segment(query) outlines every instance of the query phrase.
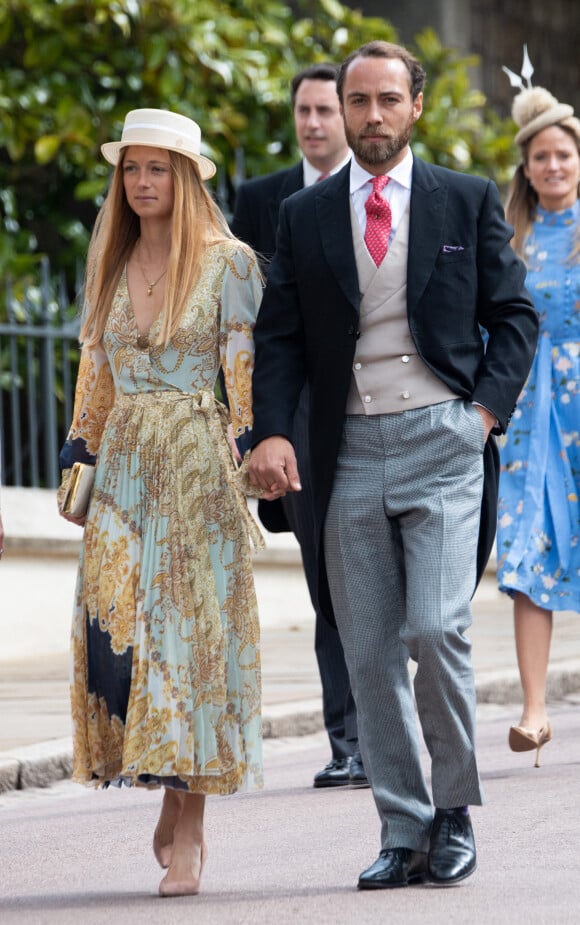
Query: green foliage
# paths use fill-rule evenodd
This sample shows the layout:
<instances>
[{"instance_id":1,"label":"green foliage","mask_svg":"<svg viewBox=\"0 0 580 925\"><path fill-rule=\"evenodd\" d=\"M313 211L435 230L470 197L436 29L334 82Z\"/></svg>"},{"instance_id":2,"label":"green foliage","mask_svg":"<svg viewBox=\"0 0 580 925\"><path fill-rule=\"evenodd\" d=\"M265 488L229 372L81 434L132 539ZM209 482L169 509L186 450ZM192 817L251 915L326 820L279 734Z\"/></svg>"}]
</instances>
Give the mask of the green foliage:
<instances>
[{"instance_id":1,"label":"green foliage","mask_svg":"<svg viewBox=\"0 0 580 925\"><path fill-rule=\"evenodd\" d=\"M422 63L427 73L424 111L414 130L413 151L428 161L457 170L492 177L500 186L510 178L514 162L513 127L511 120L502 120L486 104L485 94L471 87L470 70L477 67L479 60L475 55L463 57L442 45L434 32L429 29L416 36L414 52Z\"/></svg>"},{"instance_id":2,"label":"green foliage","mask_svg":"<svg viewBox=\"0 0 580 925\"><path fill-rule=\"evenodd\" d=\"M102 142L119 136L127 110L151 106L178 110L200 122L207 154L219 163L222 186L232 180L238 151L243 149L248 176L264 173L289 163L297 156L289 100L289 82L298 69L319 60L340 60L362 43L378 38L397 41L395 30L386 20L366 17L334 0L296 0L291 7L279 0L41 0L2 0L0 15L0 276L27 274L37 263L40 255L49 254L53 271L66 270L72 288L77 260L83 256L98 204L106 188L110 169L99 154ZM513 154L511 124L502 123L487 109L482 94L470 87L469 70L476 62L443 47L431 31L417 36L417 51L429 74L425 111L415 133L415 150L428 160L469 171L482 172L503 182Z\"/></svg>"}]
</instances>

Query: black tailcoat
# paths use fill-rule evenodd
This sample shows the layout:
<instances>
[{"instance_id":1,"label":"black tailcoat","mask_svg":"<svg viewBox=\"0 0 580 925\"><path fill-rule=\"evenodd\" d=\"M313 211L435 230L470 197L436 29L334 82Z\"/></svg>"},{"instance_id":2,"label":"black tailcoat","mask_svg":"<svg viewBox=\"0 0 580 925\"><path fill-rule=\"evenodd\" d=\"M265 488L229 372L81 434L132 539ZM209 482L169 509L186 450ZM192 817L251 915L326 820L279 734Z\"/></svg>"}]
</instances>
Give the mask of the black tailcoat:
<instances>
[{"instance_id":1,"label":"black tailcoat","mask_svg":"<svg viewBox=\"0 0 580 925\"><path fill-rule=\"evenodd\" d=\"M434 166L414 158L411 196L407 280L407 310L410 332L418 353L430 369L459 396L481 403L498 417L498 433L505 430L530 367L537 342L538 318L525 285L525 268L509 245L513 229L506 223L495 183ZM281 204L276 252L268 271L268 280L255 331L256 352L253 385L254 417L253 444L277 433L291 439L294 410L305 379L310 383L310 449L320 568L319 600L327 615L332 618L321 544L323 524L330 496L341 437L358 331L360 298L349 207L350 164L323 183L295 193ZM477 574L482 574L494 541L497 511L498 456L494 438L489 438L485 452L485 475ZM487 347L480 330L487 330Z\"/></svg>"},{"instance_id":2,"label":"black tailcoat","mask_svg":"<svg viewBox=\"0 0 580 925\"><path fill-rule=\"evenodd\" d=\"M274 253L279 212L282 201L303 188L304 184L303 164L301 162L293 166L265 176L251 179L241 185L236 195L234 215L231 224L231 231L243 241L250 243L261 259L266 277L268 273L268 265Z\"/></svg>"},{"instance_id":3,"label":"black tailcoat","mask_svg":"<svg viewBox=\"0 0 580 925\"><path fill-rule=\"evenodd\" d=\"M271 260L275 251L276 236L280 206L283 200L304 187L304 165L300 162L293 166L262 177L254 178L242 184L236 194L235 209L230 229L237 237L251 245L257 253L265 277L267 277ZM289 532L290 528L283 505L279 500L266 502L261 500L258 504L258 512L261 521L270 532Z\"/></svg>"}]
</instances>

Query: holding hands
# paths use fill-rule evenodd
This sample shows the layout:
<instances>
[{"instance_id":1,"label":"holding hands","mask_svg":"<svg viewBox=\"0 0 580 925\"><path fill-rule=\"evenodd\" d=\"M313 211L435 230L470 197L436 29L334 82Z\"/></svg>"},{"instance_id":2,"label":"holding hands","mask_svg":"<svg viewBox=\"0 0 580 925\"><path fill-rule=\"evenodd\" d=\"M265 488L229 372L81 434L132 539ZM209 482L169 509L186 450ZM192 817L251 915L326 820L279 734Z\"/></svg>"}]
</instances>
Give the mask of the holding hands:
<instances>
[{"instance_id":1,"label":"holding hands","mask_svg":"<svg viewBox=\"0 0 580 925\"><path fill-rule=\"evenodd\" d=\"M263 491L263 499L268 501L275 500L290 492L301 491L301 486L298 471L296 456L292 444L283 436L272 436L260 442L252 451L248 472L250 484Z\"/></svg>"}]
</instances>

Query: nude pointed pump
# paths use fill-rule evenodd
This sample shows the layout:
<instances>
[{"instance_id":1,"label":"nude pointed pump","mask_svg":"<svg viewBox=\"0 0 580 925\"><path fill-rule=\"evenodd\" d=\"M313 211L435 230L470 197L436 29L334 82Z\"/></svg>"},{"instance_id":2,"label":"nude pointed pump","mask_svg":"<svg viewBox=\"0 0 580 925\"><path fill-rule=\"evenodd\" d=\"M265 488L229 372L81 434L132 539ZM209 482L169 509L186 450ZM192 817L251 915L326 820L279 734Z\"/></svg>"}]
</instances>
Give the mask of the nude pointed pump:
<instances>
[{"instance_id":1,"label":"nude pointed pump","mask_svg":"<svg viewBox=\"0 0 580 925\"><path fill-rule=\"evenodd\" d=\"M511 726L508 740L510 749L515 752L520 752L536 750L536 756L535 767L540 768L539 756L541 748L552 739L552 730L549 720L537 732L522 726Z\"/></svg>"},{"instance_id":2,"label":"nude pointed pump","mask_svg":"<svg viewBox=\"0 0 580 925\"><path fill-rule=\"evenodd\" d=\"M168 881L167 876L163 878L159 886L159 895L162 897L173 897L191 895L197 895L200 890L201 879L204 865L207 857L207 845L204 841L201 846L200 867L198 878L185 881Z\"/></svg>"}]
</instances>

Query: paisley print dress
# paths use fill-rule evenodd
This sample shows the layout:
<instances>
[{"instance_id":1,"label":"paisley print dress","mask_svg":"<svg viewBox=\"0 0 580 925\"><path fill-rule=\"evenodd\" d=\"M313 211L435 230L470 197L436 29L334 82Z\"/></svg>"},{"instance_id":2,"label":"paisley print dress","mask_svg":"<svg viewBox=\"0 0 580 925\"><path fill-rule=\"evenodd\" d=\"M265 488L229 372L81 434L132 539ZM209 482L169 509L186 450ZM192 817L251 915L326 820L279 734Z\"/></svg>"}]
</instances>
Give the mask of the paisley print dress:
<instances>
[{"instance_id":1,"label":"paisley print dress","mask_svg":"<svg viewBox=\"0 0 580 925\"><path fill-rule=\"evenodd\" d=\"M72 705L74 756L73 779L84 783L170 786L204 794L224 794L261 785L261 687L258 616L253 582L250 537L258 544L262 540L249 512L227 434L228 421L241 444L248 441L251 424L252 329L262 294L257 265L232 241L211 247L201 277L192 294L179 329L168 346L137 347L137 328L123 274L104 330L103 349L83 350L76 391L74 420L60 458L64 484L73 460L96 462L94 487L84 531L72 630ZM230 413L213 398L220 366L223 372ZM157 319L149 336L152 342L161 320Z\"/></svg>"},{"instance_id":2,"label":"paisley print dress","mask_svg":"<svg viewBox=\"0 0 580 925\"><path fill-rule=\"evenodd\" d=\"M499 513L497 544L499 587L506 592L522 591L537 605L548 610L580 610L580 260L569 260L575 244L580 215L578 201L573 208L556 213L539 209L526 245L525 256L528 267L527 284L540 317L540 336L537 353L526 385L519 399L506 435L499 439L501 462Z\"/></svg>"}]
</instances>

